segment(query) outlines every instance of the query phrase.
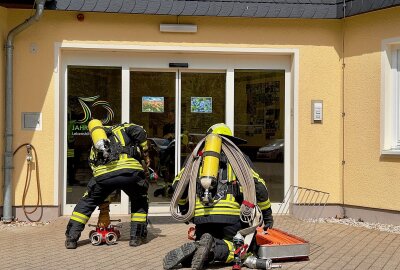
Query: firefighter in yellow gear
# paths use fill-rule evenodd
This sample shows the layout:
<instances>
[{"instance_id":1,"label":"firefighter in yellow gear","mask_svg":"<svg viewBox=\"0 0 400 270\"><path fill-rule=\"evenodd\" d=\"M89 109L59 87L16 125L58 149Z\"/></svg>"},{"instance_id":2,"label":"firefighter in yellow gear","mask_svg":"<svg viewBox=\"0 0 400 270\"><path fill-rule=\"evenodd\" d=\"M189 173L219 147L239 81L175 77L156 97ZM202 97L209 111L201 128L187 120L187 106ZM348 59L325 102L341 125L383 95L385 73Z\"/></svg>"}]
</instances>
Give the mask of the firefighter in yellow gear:
<instances>
[{"instance_id":1,"label":"firefighter in yellow gear","mask_svg":"<svg viewBox=\"0 0 400 270\"><path fill-rule=\"evenodd\" d=\"M89 162L93 172L93 177L89 182L87 186L87 190L74 209L66 230L66 238L65 245L67 249L73 249L77 248L77 242L85 226L94 210L98 205L103 211L103 217L101 217L99 224L107 225L108 206L105 200L114 190L119 189L123 190L129 197L131 201L131 215L130 246L139 246L144 242L147 235L148 198L147 194L149 185L147 178L148 174L147 168L150 164L150 160L148 155L147 136L146 132L141 126L134 124L123 124L107 127L103 127L99 120L94 119L89 122L89 128L93 141L93 145L90 153Z\"/></svg>"},{"instance_id":2,"label":"firefighter in yellow gear","mask_svg":"<svg viewBox=\"0 0 400 270\"><path fill-rule=\"evenodd\" d=\"M210 157L215 161L215 157L219 157L218 171L217 175L211 176L217 180L211 182L211 187L204 192L203 175L208 175L205 172L205 158L199 171L200 183L197 183L195 212L192 221L195 226L195 236L196 242L187 243L178 248L167 253L163 261L164 269L170 269L174 268L180 264L185 267L190 267L193 269L203 269L206 264L216 261L228 263L232 262L234 258L234 246L232 239L238 231L249 225L240 221L240 207L243 201L243 196L242 189L224 152L217 149L219 148L212 145L208 149L207 138L201 155L208 155L204 158ZM249 158L245 157L251 167L255 185L257 203L263 215L264 225L265 229L272 228L273 224L271 205L267 188L265 182L255 170ZM207 134L217 134L225 136L237 145L246 143L246 141L233 136L229 127L223 123L219 123L212 126L208 129ZM179 208L182 214L186 213L188 208L187 193L187 189L179 202ZM176 188L184 169L184 167L174 180L173 188ZM204 203L210 196L215 203L208 205ZM211 164L211 167L215 166L215 164Z\"/></svg>"}]
</instances>

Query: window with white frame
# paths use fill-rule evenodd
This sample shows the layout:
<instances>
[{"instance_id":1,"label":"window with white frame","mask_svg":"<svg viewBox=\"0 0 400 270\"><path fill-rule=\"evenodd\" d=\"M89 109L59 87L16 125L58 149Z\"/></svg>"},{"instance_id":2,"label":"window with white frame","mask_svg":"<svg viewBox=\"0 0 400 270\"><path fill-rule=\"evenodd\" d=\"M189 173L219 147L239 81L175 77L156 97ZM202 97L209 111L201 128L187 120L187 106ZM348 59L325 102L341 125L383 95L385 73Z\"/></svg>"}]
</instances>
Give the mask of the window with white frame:
<instances>
[{"instance_id":1,"label":"window with white frame","mask_svg":"<svg viewBox=\"0 0 400 270\"><path fill-rule=\"evenodd\" d=\"M393 136L392 149L395 149L400 150L400 122L399 124L400 116L400 82L400 48L396 46L395 53L395 62L396 62L394 70L395 85L393 93L393 98L394 96L393 103L394 110L393 125Z\"/></svg>"},{"instance_id":2,"label":"window with white frame","mask_svg":"<svg viewBox=\"0 0 400 270\"><path fill-rule=\"evenodd\" d=\"M400 155L400 38L396 40L389 40L383 43L382 66L382 98L381 102L382 122L381 154Z\"/></svg>"}]
</instances>

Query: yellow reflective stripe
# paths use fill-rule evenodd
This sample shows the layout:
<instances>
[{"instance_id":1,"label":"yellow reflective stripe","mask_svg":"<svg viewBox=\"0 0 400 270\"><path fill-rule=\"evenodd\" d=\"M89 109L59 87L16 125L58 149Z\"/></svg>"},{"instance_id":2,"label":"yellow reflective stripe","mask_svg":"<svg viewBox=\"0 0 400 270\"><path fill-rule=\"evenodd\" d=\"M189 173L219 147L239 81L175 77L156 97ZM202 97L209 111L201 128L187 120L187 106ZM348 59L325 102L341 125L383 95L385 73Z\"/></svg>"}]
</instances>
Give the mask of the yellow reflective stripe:
<instances>
[{"instance_id":1,"label":"yellow reflective stripe","mask_svg":"<svg viewBox=\"0 0 400 270\"><path fill-rule=\"evenodd\" d=\"M131 216L131 221L144 222L146 222L147 218L147 214L145 213L132 213Z\"/></svg>"},{"instance_id":2,"label":"yellow reflective stripe","mask_svg":"<svg viewBox=\"0 0 400 270\"><path fill-rule=\"evenodd\" d=\"M75 211L71 214L74 216L77 216L83 219L88 220L89 220L90 217L87 216L81 213Z\"/></svg>"},{"instance_id":3,"label":"yellow reflective stripe","mask_svg":"<svg viewBox=\"0 0 400 270\"><path fill-rule=\"evenodd\" d=\"M124 145L125 147L125 141L123 137L122 131L124 127L118 127L114 129L113 128L113 133L118 137L119 141L123 147ZM125 153L121 153L119 156L121 161L121 159L127 159L128 157L129 156Z\"/></svg>"},{"instance_id":4,"label":"yellow reflective stripe","mask_svg":"<svg viewBox=\"0 0 400 270\"><path fill-rule=\"evenodd\" d=\"M146 222L147 219L145 217L143 218L135 217L137 218L131 218L131 221L142 222Z\"/></svg>"},{"instance_id":5,"label":"yellow reflective stripe","mask_svg":"<svg viewBox=\"0 0 400 270\"><path fill-rule=\"evenodd\" d=\"M131 217L145 217L148 215L145 213L133 213L132 212Z\"/></svg>"},{"instance_id":6,"label":"yellow reflective stripe","mask_svg":"<svg viewBox=\"0 0 400 270\"><path fill-rule=\"evenodd\" d=\"M86 224L88 222L77 217L71 216L71 220L73 220L83 224Z\"/></svg>"},{"instance_id":7,"label":"yellow reflective stripe","mask_svg":"<svg viewBox=\"0 0 400 270\"><path fill-rule=\"evenodd\" d=\"M232 194L227 194L227 198L226 199L222 199L218 201L215 205L214 205L210 207L219 206L223 204L228 204L239 208L240 206L235 200L235 199ZM196 206L201 206L205 207L201 202L197 196L196 202Z\"/></svg>"},{"instance_id":8,"label":"yellow reflective stripe","mask_svg":"<svg viewBox=\"0 0 400 270\"><path fill-rule=\"evenodd\" d=\"M225 240L224 241L227 245L228 246L229 254L225 262L225 263L229 263L233 261L234 257L234 251L235 251L233 243L229 241Z\"/></svg>"},{"instance_id":9,"label":"yellow reflective stripe","mask_svg":"<svg viewBox=\"0 0 400 270\"><path fill-rule=\"evenodd\" d=\"M263 184L265 187L266 185L265 181L261 178L256 179Z\"/></svg>"},{"instance_id":10,"label":"yellow reflective stripe","mask_svg":"<svg viewBox=\"0 0 400 270\"><path fill-rule=\"evenodd\" d=\"M259 177L261 176L253 170L251 170L252 172L253 177L257 179L257 181L261 182L265 187L266 185L266 184L263 178Z\"/></svg>"},{"instance_id":11,"label":"yellow reflective stripe","mask_svg":"<svg viewBox=\"0 0 400 270\"><path fill-rule=\"evenodd\" d=\"M184 171L184 168L183 168L174 179L173 181L173 185L180 180L182 175Z\"/></svg>"},{"instance_id":12,"label":"yellow reflective stripe","mask_svg":"<svg viewBox=\"0 0 400 270\"><path fill-rule=\"evenodd\" d=\"M187 203L187 199L181 199L178 201L178 205L185 205Z\"/></svg>"},{"instance_id":13,"label":"yellow reflective stripe","mask_svg":"<svg viewBox=\"0 0 400 270\"><path fill-rule=\"evenodd\" d=\"M223 207L236 209L240 209L240 205L236 202L222 201L221 199L221 201L214 205L209 207L205 206L204 205L200 203L196 203L196 209L200 209L205 208L203 209L219 208Z\"/></svg>"},{"instance_id":14,"label":"yellow reflective stripe","mask_svg":"<svg viewBox=\"0 0 400 270\"><path fill-rule=\"evenodd\" d=\"M112 131L114 133L120 132L120 131L126 127L123 126L117 126L113 128Z\"/></svg>"},{"instance_id":15,"label":"yellow reflective stripe","mask_svg":"<svg viewBox=\"0 0 400 270\"><path fill-rule=\"evenodd\" d=\"M71 218L71 220L73 220L83 224L86 224L89 219L89 217L85 215L78 212L73 212Z\"/></svg>"},{"instance_id":16,"label":"yellow reflective stripe","mask_svg":"<svg viewBox=\"0 0 400 270\"><path fill-rule=\"evenodd\" d=\"M132 158L127 158L129 159L122 159L112 162L108 164L99 166L97 167L93 167L93 174L95 177L100 175L118 170L122 169L126 169L143 170L142 166L137 160Z\"/></svg>"},{"instance_id":17,"label":"yellow reflective stripe","mask_svg":"<svg viewBox=\"0 0 400 270\"><path fill-rule=\"evenodd\" d=\"M271 204L269 199L266 201L262 202L258 202L257 204L260 208L262 210L266 210L271 207Z\"/></svg>"},{"instance_id":18,"label":"yellow reflective stripe","mask_svg":"<svg viewBox=\"0 0 400 270\"><path fill-rule=\"evenodd\" d=\"M251 170L253 177L258 178L260 178L259 174L252 169Z\"/></svg>"},{"instance_id":19,"label":"yellow reflective stripe","mask_svg":"<svg viewBox=\"0 0 400 270\"><path fill-rule=\"evenodd\" d=\"M195 216L215 215L228 215L239 216L240 214L240 209L222 208L214 209L216 208L209 208L205 209L196 209L195 212Z\"/></svg>"}]
</instances>

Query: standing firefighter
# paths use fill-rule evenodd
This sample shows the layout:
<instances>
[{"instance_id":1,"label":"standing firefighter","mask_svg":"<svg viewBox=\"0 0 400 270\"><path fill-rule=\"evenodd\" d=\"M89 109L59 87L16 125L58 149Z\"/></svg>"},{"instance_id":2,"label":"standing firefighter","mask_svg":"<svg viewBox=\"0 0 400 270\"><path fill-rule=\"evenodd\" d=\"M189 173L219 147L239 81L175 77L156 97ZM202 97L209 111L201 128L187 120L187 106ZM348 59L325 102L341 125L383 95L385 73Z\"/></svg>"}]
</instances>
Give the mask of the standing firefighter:
<instances>
[{"instance_id":1,"label":"standing firefighter","mask_svg":"<svg viewBox=\"0 0 400 270\"><path fill-rule=\"evenodd\" d=\"M164 259L164 269L171 269L181 264L185 267L190 267L194 269L203 269L207 264L215 261L228 263L241 261L234 253L238 245L234 240L241 232L246 231L242 236L248 235L246 248L250 244L255 228L264 222L264 229L273 228L273 219L268 192L263 179L254 170L253 166L248 157L243 154L235 145L246 143L246 141L232 136L230 128L222 123L212 126L208 130L205 140L200 142L185 164L185 168L179 173L174 182L175 191L171 203L171 213L175 219L186 222L191 220L195 225L195 242L187 243L167 253ZM254 230L249 234L249 228ZM176 212L178 206L180 213Z\"/></svg>"},{"instance_id":2,"label":"standing firefighter","mask_svg":"<svg viewBox=\"0 0 400 270\"><path fill-rule=\"evenodd\" d=\"M141 126L127 123L110 127L103 127L99 120L94 119L89 122L88 126L93 141L93 145L90 153L89 162L93 172L93 178L89 181L86 192L75 207L70 220L67 226L65 245L67 249L75 249L77 246L77 242L83 230L91 215L97 206L106 211L100 213L98 226L106 226L109 224L108 211L108 205L103 204L107 197L116 189L122 189L129 197L131 201L131 215L130 246L138 246L142 244L147 236L148 190L147 171L150 161L148 154L147 141L147 135L145 130Z\"/></svg>"}]
</instances>

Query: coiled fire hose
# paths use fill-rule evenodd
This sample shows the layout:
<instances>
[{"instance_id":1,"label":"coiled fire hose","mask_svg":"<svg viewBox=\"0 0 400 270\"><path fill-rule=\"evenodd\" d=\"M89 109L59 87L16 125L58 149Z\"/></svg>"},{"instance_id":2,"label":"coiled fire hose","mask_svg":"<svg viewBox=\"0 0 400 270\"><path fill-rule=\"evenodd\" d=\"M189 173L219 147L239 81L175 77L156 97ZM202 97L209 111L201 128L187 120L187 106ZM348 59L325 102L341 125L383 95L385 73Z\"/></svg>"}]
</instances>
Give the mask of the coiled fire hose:
<instances>
[{"instance_id":1,"label":"coiled fire hose","mask_svg":"<svg viewBox=\"0 0 400 270\"><path fill-rule=\"evenodd\" d=\"M240 210L241 214L240 217L243 222L248 223L250 227L240 230L239 233L244 236L254 233L256 228L262 223L262 215L260 210L257 205L254 179L248 163L240 150L234 143L222 135L222 150L225 154L243 190L244 203L241 206ZM182 222L188 222L193 218L195 210L196 198L196 183L201 162L201 157L198 155L199 149L204 145L205 137L197 145L188 159L185 168L171 200L170 211L173 218ZM178 203L188 186L188 201L189 205L187 213L183 215L178 212Z\"/></svg>"},{"instance_id":2,"label":"coiled fire hose","mask_svg":"<svg viewBox=\"0 0 400 270\"><path fill-rule=\"evenodd\" d=\"M27 154L26 158L27 162L27 167L25 183L22 200L22 207L26 217L30 222L37 222L41 220L43 213L43 208L41 208L41 213L36 220L31 219L28 215L32 214L38 210L39 206L42 207L42 200L40 183L39 174L39 165L38 158L36 150L34 146L28 143L24 143L17 148L12 155L15 155L22 147L26 146ZM25 203L26 197L29 189L33 167L32 162L33 161L32 156L32 151L34 154L34 159L36 163L35 166L36 173L37 195L37 200L35 208L31 211L27 211Z\"/></svg>"}]
</instances>

